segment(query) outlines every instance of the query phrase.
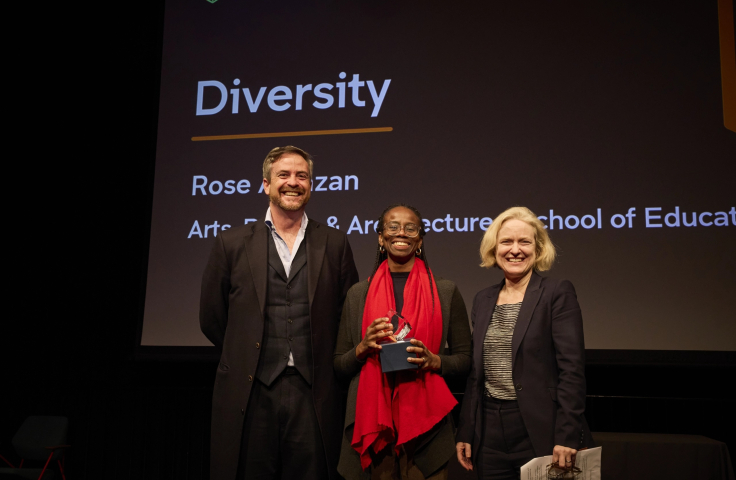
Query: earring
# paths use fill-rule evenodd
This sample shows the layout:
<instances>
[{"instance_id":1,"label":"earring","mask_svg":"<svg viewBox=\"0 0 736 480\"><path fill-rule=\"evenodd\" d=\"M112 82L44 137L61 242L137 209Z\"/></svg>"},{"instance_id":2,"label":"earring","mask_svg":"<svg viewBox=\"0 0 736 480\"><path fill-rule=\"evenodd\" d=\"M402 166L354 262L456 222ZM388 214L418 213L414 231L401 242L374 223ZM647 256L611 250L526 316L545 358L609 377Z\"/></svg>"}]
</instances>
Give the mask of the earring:
<instances>
[{"instance_id":1,"label":"earring","mask_svg":"<svg viewBox=\"0 0 736 480\"><path fill-rule=\"evenodd\" d=\"M417 255L415 256L420 256L422 252L421 247L417 249L415 253Z\"/></svg>"},{"instance_id":2,"label":"earring","mask_svg":"<svg viewBox=\"0 0 736 480\"><path fill-rule=\"evenodd\" d=\"M379 251L381 254L385 253L385 249L384 249L383 245L379 245Z\"/></svg>"}]
</instances>

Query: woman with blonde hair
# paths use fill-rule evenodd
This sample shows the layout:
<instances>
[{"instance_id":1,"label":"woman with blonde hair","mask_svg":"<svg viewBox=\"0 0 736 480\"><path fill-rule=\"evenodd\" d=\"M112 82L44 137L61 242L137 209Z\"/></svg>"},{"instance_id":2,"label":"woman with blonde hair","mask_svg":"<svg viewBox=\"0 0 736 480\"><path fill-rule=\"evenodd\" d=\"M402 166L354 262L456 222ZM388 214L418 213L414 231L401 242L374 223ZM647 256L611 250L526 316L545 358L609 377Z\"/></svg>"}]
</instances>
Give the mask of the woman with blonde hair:
<instances>
[{"instance_id":1,"label":"woman with blonde hair","mask_svg":"<svg viewBox=\"0 0 736 480\"><path fill-rule=\"evenodd\" d=\"M569 281L540 276L537 272L550 270L557 254L543 223L527 207L513 207L498 215L486 232L481 243L481 267L497 267L505 273L502 281L479 292L474 299L471 318L474 326L472 368L465 390L456 439L457 458L466 470L476 469L480 479L518 479L521 466L533 458L552 454L554 462L561 467L572 467L577 450L594 445L584 415L586 386L584 373L585 355L582 315L573 285Z\"/></svg>"}]
</instances>

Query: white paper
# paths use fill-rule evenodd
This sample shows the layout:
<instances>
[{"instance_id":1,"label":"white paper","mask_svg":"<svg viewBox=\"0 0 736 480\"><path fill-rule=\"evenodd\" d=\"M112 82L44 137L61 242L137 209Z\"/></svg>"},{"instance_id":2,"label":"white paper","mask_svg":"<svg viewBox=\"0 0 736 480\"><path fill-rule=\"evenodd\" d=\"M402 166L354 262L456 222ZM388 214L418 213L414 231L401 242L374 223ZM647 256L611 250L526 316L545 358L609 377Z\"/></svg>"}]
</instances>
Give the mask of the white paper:
<instances>
[{"instance_id":1,"label":"white paper","mask_svg":"<svg viewBox=\"0 0 736 480\"><path fill-rule=\"evenodd\" d=\"M602 447L597 447L589 449L578 451L575 457L575 466L582 470L581 474L578 478L581 480L601 480L601 463ZM552 455L539 457L533 459L521 467L521 480L547 480L547 466L552 463Z\"/></svg>"}]
</instances>

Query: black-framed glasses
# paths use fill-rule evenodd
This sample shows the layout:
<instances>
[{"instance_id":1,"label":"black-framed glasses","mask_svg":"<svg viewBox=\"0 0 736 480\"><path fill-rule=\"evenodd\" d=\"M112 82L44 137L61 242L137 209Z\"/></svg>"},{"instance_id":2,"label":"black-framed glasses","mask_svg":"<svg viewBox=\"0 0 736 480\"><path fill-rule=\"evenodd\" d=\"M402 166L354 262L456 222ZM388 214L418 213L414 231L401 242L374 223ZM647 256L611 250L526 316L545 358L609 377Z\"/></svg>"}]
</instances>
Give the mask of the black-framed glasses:
<instances>
[{"instance_id":1,"label":"black-framed glasses","mask_svg":"<svg viewBox=\"0 0 736 480\"><path fill-rule=\"evenodd\" d=\"M384 224L384 230L391 236L396 236L401 232L402 228L401 224L397 222L392 222ZM420 231L420 227L412 223L407 223L403 227L404 234L408 237L416 237Z\"/></svg>"},{"instance_id":2,"label":"black-framed glasses","mask_svg":"<svg viewBox=\"0 0 736 480\"><path fill-rule=\"evenodd\" d=\"M547 480L576 480L582 477L581 475L582 471L581 469L573 465L568 466L564 467L559 467L558 463L554 463L547 466Z\"/></svg>"}]
</instances>

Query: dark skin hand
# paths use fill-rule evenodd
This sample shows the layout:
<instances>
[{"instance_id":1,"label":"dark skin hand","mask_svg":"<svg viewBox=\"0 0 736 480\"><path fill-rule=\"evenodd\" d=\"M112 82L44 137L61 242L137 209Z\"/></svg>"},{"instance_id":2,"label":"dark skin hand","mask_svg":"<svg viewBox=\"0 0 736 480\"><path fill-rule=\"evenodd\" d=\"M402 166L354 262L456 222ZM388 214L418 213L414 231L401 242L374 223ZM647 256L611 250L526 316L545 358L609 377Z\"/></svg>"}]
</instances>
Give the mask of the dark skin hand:
<instances>
[{"instance_id":1,"label":"dark skin hand","mask_svg":"<svg viewBox=\"0 0 736 480\"><path fill-rule=\"evenodd\" d=\"M393 335L393 327L388 317L382 317L373 321L368 327L365 335L361 343L356 346L356 357L361 361L365 359L370 353L381 350L381 345L376 343L386 337Z\"/></svg>"},{"instance_id":2,"label":"dark skin hand","mask_svg":"<svg viewBox=\"0 0 736 480\"><path fill-rule=\"evenodd\" d=\"M407 352L411 353L415 353L418 357L408 357L407 361L411 363L416 364L422 369L428 369L434 371L441 369L441 358L437 355L433 354L420 340L415 339L411 339L412 346L407 348Z\"/></svg>"},{"instance_id":3,"label":"dark skin hand","mask_svg":"<svg viewBox=\"0 0 736 480\"><path fill-rule=\"evenodd\" d=\"M388 317L382 317L375 320L367 327L366 334L361 342L356 348L356 357L362 361L371 353L383 349L378 342L384 338L393 336L393 327ZM436 371L441 368L441 358L437 355L433 354L420 340L414 339L410 341L412 346L407 347L407 353L415 353L418 357L408 357L406 361L419 365L420 368Z\"/></svg>"}]
</instances>

